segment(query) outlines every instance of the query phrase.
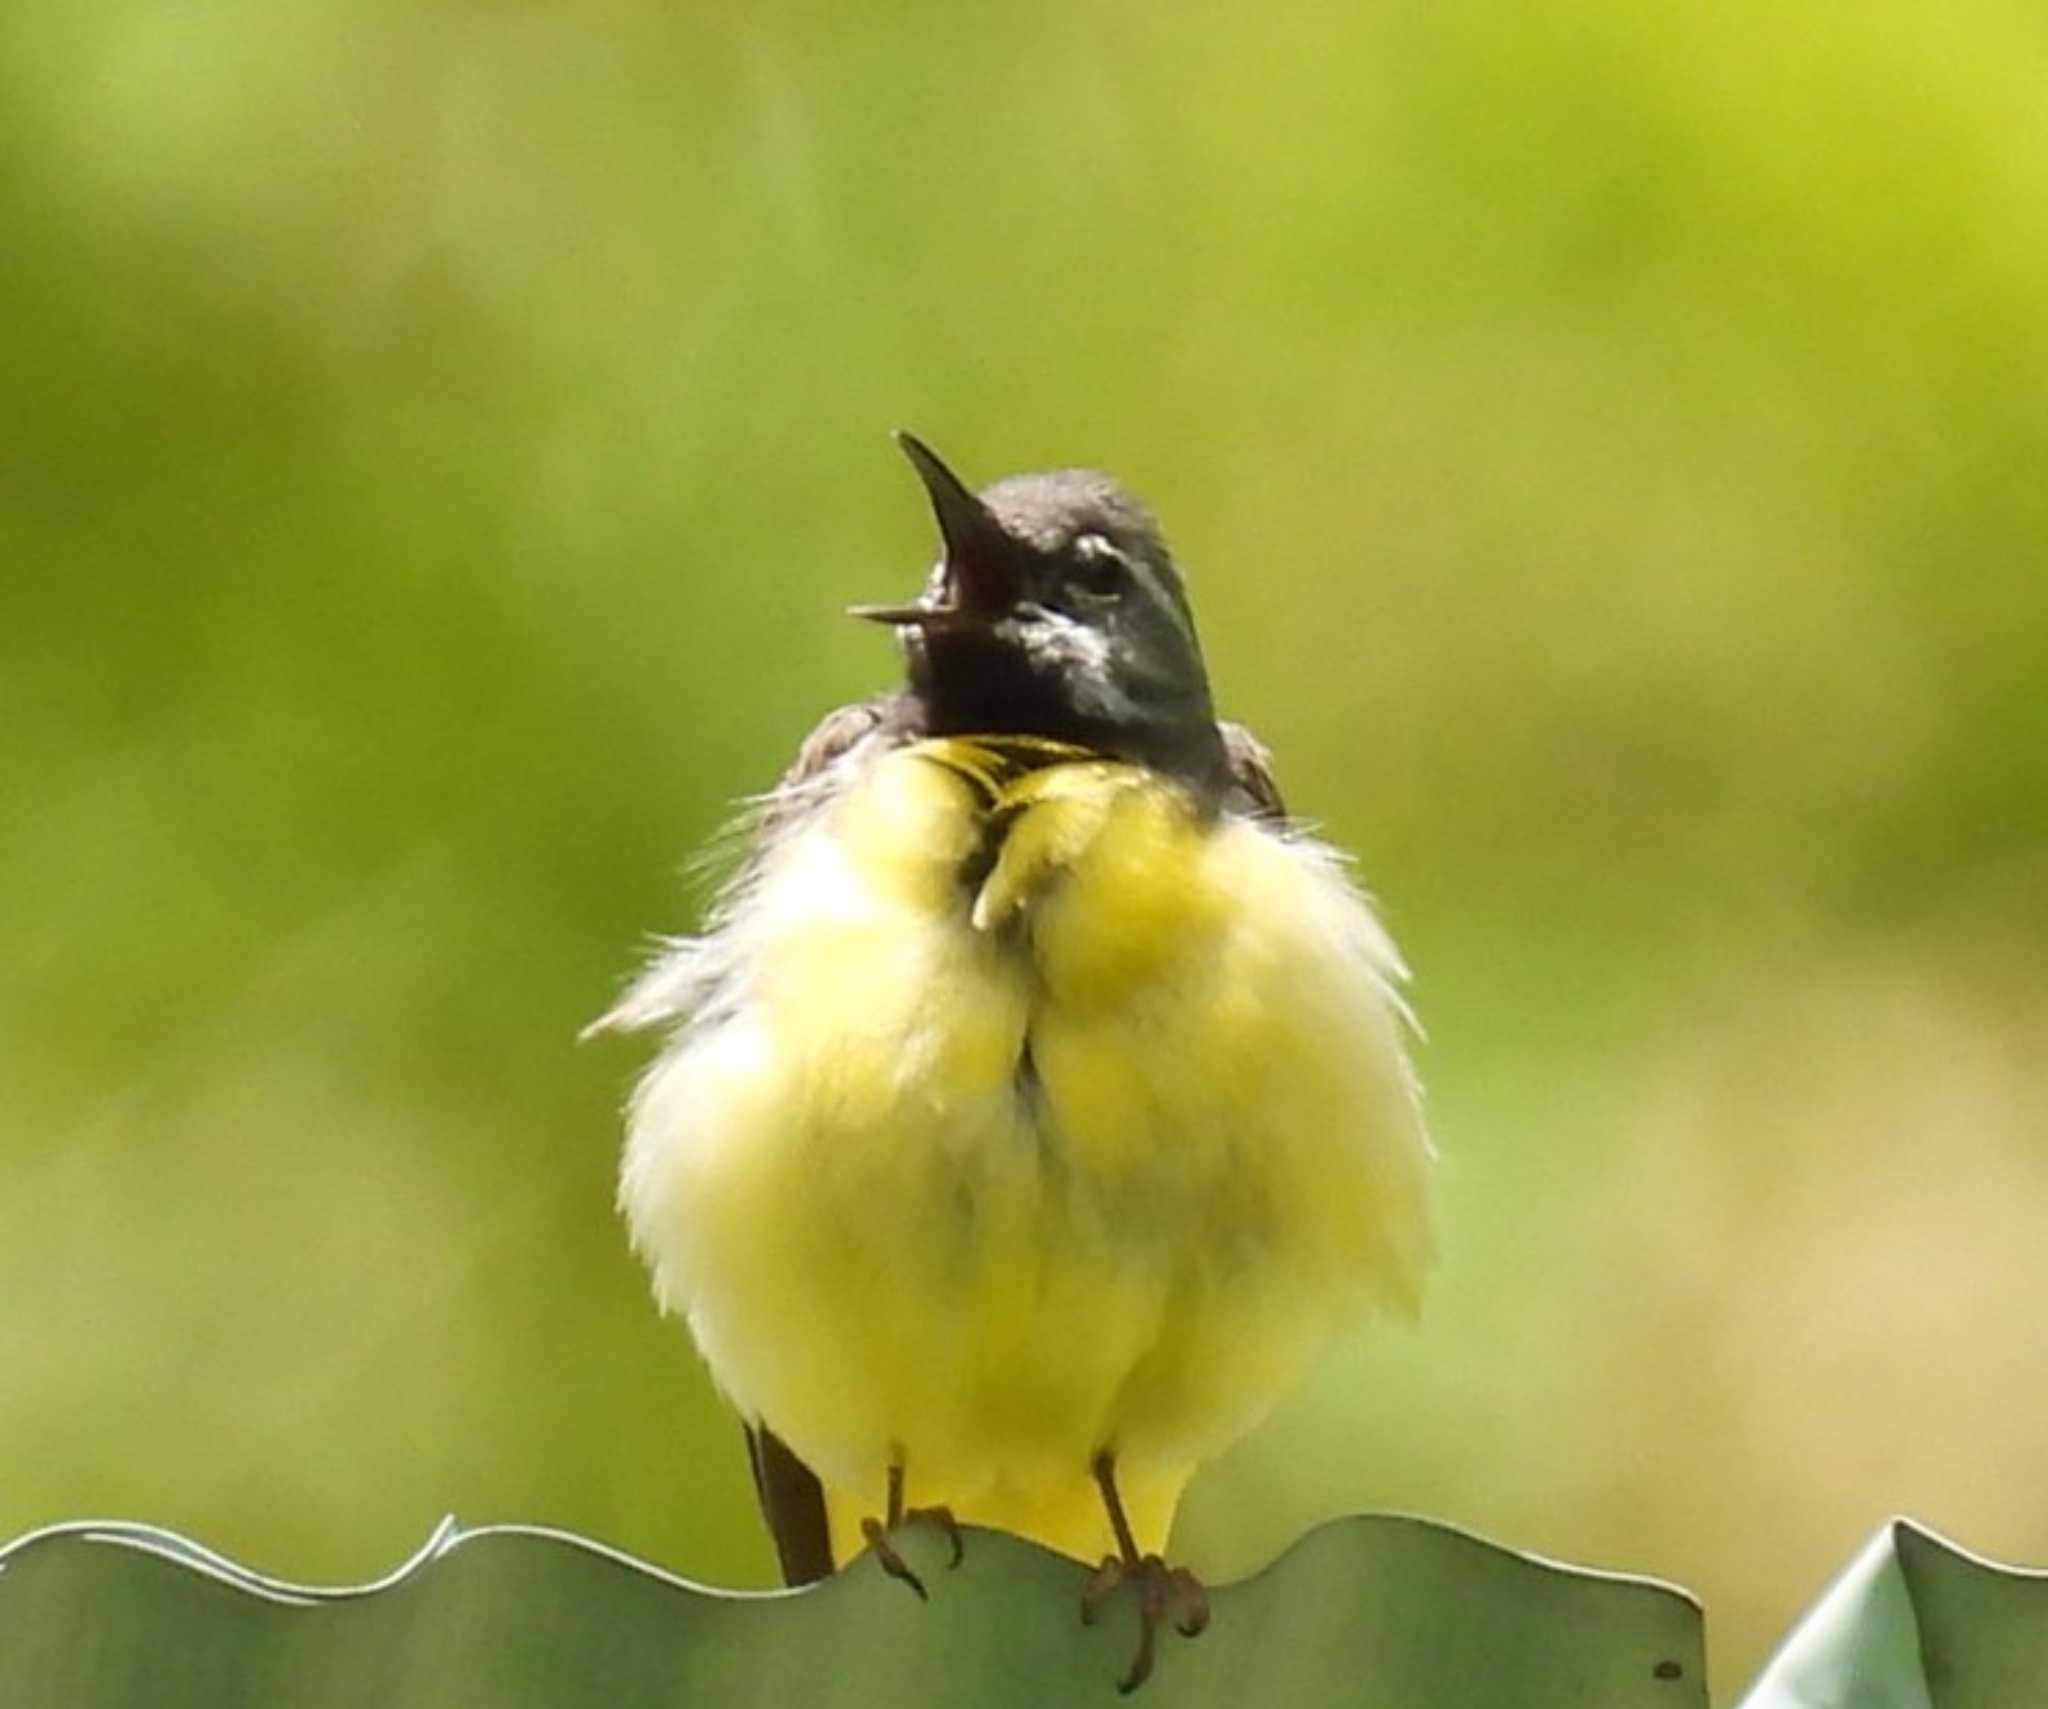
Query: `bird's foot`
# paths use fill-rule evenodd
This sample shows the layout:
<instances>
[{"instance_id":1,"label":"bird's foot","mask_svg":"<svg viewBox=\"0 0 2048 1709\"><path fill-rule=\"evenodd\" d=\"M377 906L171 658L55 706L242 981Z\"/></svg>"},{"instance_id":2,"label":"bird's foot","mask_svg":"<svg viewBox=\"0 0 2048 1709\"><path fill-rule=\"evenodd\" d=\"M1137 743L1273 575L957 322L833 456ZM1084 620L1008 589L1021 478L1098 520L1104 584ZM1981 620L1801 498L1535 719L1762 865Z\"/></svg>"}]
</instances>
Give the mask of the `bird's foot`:
<instances>
[{"instance_id":1,"label":"bird's foot","mask_svg":"<svg viewBox=\"0 0 2048 1709\"><path fill-rule=\"evenodd\" d=\"M1127 1581L1135 1581L1139 1592L1140 1630L1138 1646L1131 1665L1117 1687L1122 1694L1133 1692L1149 1677L1155 1661L1157 1629L1175 1605L1174 1625L1181 1634L1191 1638L1203 1632L1210 1620L1210 1606L1206 1589L1189 1569L1172 1567L1158 1554L1147 1554L1130 1561L1113 1555L1105 1558L1083 1587L1080 1616L1085 1624L1093 1624L1116 1589Z\"/></svg>"},{"instance_id":2,"label":"bird's foot","mask_svg":"<svg viewBox=\"0 0 2048 1709\"><path fill-rule=\"evenodd\" d=\"M923 1600L929 1596L920 1577L904 1560L891 1540L891 1533L909 1524L925 1524L940 1530L950 1542L949 1570L958 1567L964 1555L963 1540L959 1526L950 1508L941 1506L897 1507L886 1521L868 1516L861 1521L862 1533L877 1562L886 1574L905 1583Z\"/></svg>"}]
</instances>

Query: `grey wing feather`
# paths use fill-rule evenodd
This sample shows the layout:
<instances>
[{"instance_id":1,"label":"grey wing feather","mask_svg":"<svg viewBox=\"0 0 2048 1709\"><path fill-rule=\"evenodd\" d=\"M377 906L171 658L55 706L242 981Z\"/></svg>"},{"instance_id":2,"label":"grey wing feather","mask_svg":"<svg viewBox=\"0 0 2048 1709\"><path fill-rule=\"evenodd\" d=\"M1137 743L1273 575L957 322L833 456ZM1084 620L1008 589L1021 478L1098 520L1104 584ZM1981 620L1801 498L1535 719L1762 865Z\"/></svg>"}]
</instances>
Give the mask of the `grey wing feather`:
<instances>
[{"instance_id":1,"label":"grey wing feather","mask_svg":"<svg viewBox=\"0 0 2048 1709\"><path fill-rule=\"evenodd\" d=\"M873 737L902 722L901 695L889 695L841 706L825 715L804 740L774 789L757 801L751 824L756 848L772 840L775 832L814 808L820 797L836 793L834 770L840 761Z\"/></svg>"},{"instance_id":2,"label":"grey wing feather","mask_svg":"<svg viewBox=\"0 0 2048 1709\"><path fill-rule=\"evenodd\" d=\"M1259 817L1284 819L1288 814L1273 770L1271 751L1242 724L1219 720L1218 730L1222 739L1234 789L1230 804Z\"/></svg>"}]
</instances>

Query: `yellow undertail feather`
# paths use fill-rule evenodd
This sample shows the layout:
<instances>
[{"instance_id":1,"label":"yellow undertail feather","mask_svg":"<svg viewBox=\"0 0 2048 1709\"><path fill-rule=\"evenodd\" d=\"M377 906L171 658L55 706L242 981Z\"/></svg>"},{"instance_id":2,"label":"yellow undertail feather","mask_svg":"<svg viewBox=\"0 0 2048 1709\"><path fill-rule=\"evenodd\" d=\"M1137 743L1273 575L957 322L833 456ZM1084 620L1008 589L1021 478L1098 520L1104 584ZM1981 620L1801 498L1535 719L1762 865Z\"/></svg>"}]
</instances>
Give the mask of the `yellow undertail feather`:
<instances>
[{"instance_id":1,"label":"yellow undertail feather","mask_svg":"<svg viewBox=\"0 0 2048 1709\"><path fill-rule=\"evenodd\" d=\"M858 1517L882 1511L886 1468L901 1456L911 1498L1094 1560L1111 1542L1088 1466L1109 1447L1141 1542L1159 1548L1192 1468L1254 1425L1333 1331L1374 1301L1412 1308L1427 1259L1429 1149L1402 1043L1399 958L1333 855L1266 822L1208 813L1156 774L1050 743L994 738L928 741L864 760L855 779L769 849L698 954L736 972L682 1028L635 1098L621 1199L664 1306L685 1315L716 1378L746 1415L766 1421L827 1483L837 1560L857 1549Z\"/></svg>"},{"instance_id":2,"label":"yellow undertail feather","mask_svg":"<svg viewBox=\"0 0 2048 1709\"><path fill-rule=\"evenodd\" d=\"M914 1476L907 1481L910 1506L949 1505L960 1522L1006 1531L1091 1565L1119 1551L1098 1489L1085 1469L1080 1475L1028 1487L995 1484L966 1496L959 1490L928 1495ZM1177 1504L1195 1467L1185 1465L1174 1468L1140 1467L1133 1474L1118 1473L1119 1494L1142 1552L1163 1553ZM866 1492L827 1487L826 1497L833 1559L837 1564L852 1559L865 1545L860 1522L884 1512L882 1481Z\"/></svg>"}]
</instances>

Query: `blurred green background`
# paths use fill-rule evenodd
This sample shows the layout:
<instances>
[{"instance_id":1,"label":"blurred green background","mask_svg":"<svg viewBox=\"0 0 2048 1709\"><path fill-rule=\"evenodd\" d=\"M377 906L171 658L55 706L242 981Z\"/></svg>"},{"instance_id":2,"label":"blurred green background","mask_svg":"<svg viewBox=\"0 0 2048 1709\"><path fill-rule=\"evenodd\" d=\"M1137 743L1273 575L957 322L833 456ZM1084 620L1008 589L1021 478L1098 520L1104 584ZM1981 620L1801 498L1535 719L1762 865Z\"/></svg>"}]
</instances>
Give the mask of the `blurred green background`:
<instances>
[{"instance_id":1,"label":"blurred green background","mask_svg":"<svg viewBox=\"0 0 2048 1709\"><path fill-rule=\"evenodd\" d=\"M1256 1567L1316 1518L1359 1506L1418 1510L1548 1554L1675 1577L1703 1594L1724 1698L1857 1539L1898 1508L2001 1556L2048 1561L2048 1073L2048 33L2037 8L1982 0L1645 7L1632 0L1224 7L384 0L9 0L0 30L0 1267L0 1534L85 1513L153 1519L290 1577L359 1578L399 1560L440 1513L563 1524L719 1583L766 1579L738 1438L675 1326L658 1322L610 1208L619 1105L643 1048L573 1042L656 931L692 918L679 864L827 706L889 678L888 643L837 608L912 590L932 550L923 500L885 431L913 425L973 478L1079 461L1115 469L1161 511L1191 573L1221 702L1275 742L1293 802L1355 851L1415 965L1444 1170L1445 1258L1422 1326L1361 1334L1296 1402L1199 1482L1179 1532L1191 1561L1223 1576Z\"/></svg>"}]
</instances>

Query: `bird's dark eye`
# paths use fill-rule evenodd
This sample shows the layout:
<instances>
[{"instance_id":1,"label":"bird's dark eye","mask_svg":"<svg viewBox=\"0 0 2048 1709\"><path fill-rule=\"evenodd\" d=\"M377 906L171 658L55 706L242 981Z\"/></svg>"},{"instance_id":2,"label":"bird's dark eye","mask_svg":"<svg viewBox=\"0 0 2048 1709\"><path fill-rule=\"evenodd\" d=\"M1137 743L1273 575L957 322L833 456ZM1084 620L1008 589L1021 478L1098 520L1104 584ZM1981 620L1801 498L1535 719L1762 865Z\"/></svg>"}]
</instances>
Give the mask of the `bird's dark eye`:
<instances>
[{"instance_id":1,"label":"bird's dark eye","mask_svg":"<svg viewBox=\"0 0 2048 1709\"><path fill-rule=\"evenodd\" d=\"M1071 545L1068 584L1079 597L1097 603L1109 603L1121 598L1129 585L1129 566L1123 552L1103 534L1086 533L1076 537Z\"/></svg>"}]
</instances>

